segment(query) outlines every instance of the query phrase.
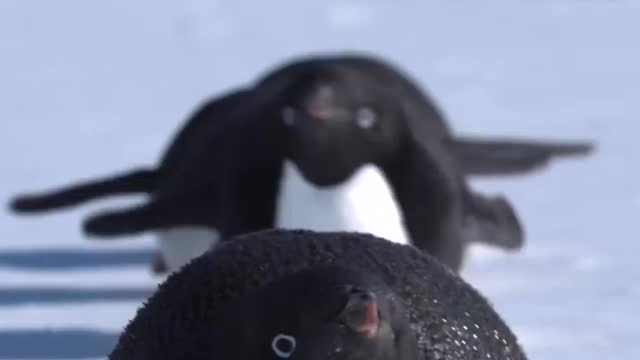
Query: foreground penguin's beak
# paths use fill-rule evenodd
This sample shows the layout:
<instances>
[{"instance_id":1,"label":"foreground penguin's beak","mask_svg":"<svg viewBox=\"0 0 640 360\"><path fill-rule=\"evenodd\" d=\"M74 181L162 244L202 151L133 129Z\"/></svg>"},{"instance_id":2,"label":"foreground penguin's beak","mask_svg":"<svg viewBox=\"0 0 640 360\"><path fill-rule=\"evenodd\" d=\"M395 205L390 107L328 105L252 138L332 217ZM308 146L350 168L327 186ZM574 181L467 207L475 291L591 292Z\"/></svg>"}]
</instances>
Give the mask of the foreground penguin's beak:
<instances>
[{"instance_id":1,"label":"foreground penguin's beak","mask_svg":"<svg viewBox=\"0 0 640 360\"><path fill-rule=\"evenodd\" d=\"M367 291L356 291L349 294L349 298L345 307L340 316L346 325L354 331L362 334L368 337L373 337L377 335L379 327L379 323L378 306L375 294Z\"/></svg>"}]
</instances>

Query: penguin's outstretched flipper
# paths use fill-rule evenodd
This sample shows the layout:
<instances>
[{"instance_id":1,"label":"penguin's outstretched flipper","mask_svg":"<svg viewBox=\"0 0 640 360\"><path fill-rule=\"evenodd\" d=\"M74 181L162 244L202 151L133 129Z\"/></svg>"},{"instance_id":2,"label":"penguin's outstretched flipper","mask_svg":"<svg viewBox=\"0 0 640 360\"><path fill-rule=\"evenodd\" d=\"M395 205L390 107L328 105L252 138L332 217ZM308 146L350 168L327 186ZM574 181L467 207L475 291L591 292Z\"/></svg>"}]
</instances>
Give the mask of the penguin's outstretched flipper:
<instances>
[{"instance_id":1,"label":"penguin's outstretched flipper","mask_svg":"<svg viewBox=\"0 0 640 360\"><path fill-rule=\"evenodd\" d=\"M171 175L179 172L185 162L189 161L194 154L200 151L198 147L209 142L217 134L222 133L225 126L233 121L233 117L229 115L238 108L249 101L248 97L253 91L240 89L231 91L202 105L179 131L170 144L157 169L140 169L95 180L76 184L41 194L26 194L20 195L11 200L9 206L12 211L19 213L41 212L61 208L74 206L101 197L131 193L154 193L158 184L166 180L165 174Z\"/></svg>"},{"instance_id":2,"label":"penguin's outstretched flipper","mask_svg":"<svg viewBox=\"0 0 640 360\"><path fill-rule=\"evenodd\" d=\"M486 140L471 138L458 138L453 139L450 143L454 156L460 164L463 171L468 175L496 175L521 173L531 171L546 165L555 157L586 155L593 151L594 145L588 142L560 142L556 143L550 142L525 141L515 140Z\"/></svg>"},{"instance_id":3,"label":"penguin's outstretched flipper","mask_svg":"<svg viewBox=\"0 0 640 360\"><path fill-rule=\"evenodd\" d=\"M165 201L152 201L143 205L133 207L127 209L104 212L90 217L83 222L83 229L86 234L95 237L103 238L123 236L138 234L146 231L162 229L181 226L198 225L205 221L199 220L197 214L206 212L201 209L187 205L183 202Z\"/></svg>"},{"instance_id":4,"label":"penguin's outstretched flipper","mask_svg":"<svg viewBox=\"0 0 640 360\"><path fill-rule=\"evenodd\" d=\"M42 194L26 194L15 197L10 203L11 210L18 213L40 212L77 205L84 202L97 198L106 196L130 193L148 193L152 191L158 179L158 173L154 170L141 169L103 179L75 185Z\"/></svg>"}]
</instances>

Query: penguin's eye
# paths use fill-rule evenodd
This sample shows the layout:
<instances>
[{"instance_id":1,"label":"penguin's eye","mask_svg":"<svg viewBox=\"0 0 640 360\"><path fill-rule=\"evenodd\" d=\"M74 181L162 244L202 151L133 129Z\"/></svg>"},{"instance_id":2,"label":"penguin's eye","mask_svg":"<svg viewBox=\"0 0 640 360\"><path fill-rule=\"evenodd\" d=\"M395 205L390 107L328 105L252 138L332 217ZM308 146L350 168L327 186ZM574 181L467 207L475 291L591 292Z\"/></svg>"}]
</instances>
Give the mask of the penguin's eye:
<instances>
[{"instance_id":1,"label":"penguin's eye","mask_svg":"<svg viewBox=\"0 0 640 360\"><path fill-rule=\"evenodd\" d=\"M273 338L271 345L274 352L279 358L285 359L290 357L294 353L296 346L296 339L290 335L279 334Z\"/></svg>"},{"instance_id":2,"label":"penguin's eye","mask_svg":"<svg viewBox=\"0 0 640 360\"><path fill-rule=\"evenodd\" d=\"M373 127L377 119L375 111L369 107L364 106L357 109L355 121L358 126L364 129L369 129Z\"/></svg>"},{"instance_id":3,"label":"penguin's eye","mask_svg":"<svg viewBox=\"0 0 640 360\"><path fill-rule=\"evenodd\" d=\"M282 116L282 120L286 126L291 126L295 125L296 121L296 113L295 109L289 106L283 108L281 116Z\"/></svg>"}]
</instances>

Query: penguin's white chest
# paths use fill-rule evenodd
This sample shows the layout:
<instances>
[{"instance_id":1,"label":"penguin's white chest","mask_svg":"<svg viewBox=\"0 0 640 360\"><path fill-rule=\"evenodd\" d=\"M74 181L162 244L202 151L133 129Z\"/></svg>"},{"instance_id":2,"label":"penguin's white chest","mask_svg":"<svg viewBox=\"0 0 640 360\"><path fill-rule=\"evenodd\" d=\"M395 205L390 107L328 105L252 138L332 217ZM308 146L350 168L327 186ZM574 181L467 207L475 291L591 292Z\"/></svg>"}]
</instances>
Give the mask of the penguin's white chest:
<instances>
[{"instance_id":1,"label":"penguin's white chest","mask_svg":"<svg viewBox=\"0 0 640 360\"><path fill-rule=\"evenodd\" d=\"M320 231L343 231L366 232L401 244L411 244L402 224L401 212L396 202L391 189L380 169L373 165L364 165L344 183L330 187L318 187L306 181L297 168L291 161L285 161L277 202L276 221L275 227L289 229L302 229Z\"/></svg>"},{"instance_id":2,"label":"penguin's white chest","mask_svg":"<svg viewBox=\"0 0 640 360\"><path fill-rule=\"evenodd\" d=\"M381 171L375 165L364 165L350 178L340 185L329 187L318 187L305 180L292 162L285 161L282 178L278 195L275 228L302 229L320 231L343 231L366 232L402 244L411 244L402 224L401 212L396 202L391 189ZM220 241L218 232L206 228L192 227L180 227L156 232L159 248L171 272L177 270L191 260L215 246Z\"/></svg>"}]
</instances>

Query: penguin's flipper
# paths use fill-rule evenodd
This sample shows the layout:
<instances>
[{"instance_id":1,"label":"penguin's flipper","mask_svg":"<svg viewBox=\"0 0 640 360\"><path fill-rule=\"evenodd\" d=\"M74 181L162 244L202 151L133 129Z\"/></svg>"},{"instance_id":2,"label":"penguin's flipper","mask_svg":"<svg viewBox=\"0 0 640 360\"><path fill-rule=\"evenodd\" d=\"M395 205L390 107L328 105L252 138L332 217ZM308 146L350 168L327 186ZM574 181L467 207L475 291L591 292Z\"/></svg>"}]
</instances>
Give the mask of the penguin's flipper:
<instances>
[{"instance_id":1,"label":"penguin's flipper","mask_svg":"<svg viewBox=\"0 0 640 360\"><path fill-rule=\"evenodd\" d=\"M151 192L158 179L158 173L154 170L141 169L108 178L70 186L65 188L38 195L23 195L15 197L10 203L10 207L13 211L18 213L37 212L73 206L96 198L111 195L141 192Z\"/></svg>"},{"instance_id":2,"label":"penguin's flipper","mask_svg":"<svg viewBox=\"0 0 640 360\"><path fill-rule=\"evenodd\" d=\"M546 165L553 157L585 155L593 151L594 145L588 142L562 143L509 140L485 140L470 138L458 138L451 139L450 143L454 156L460 164L464 172L469 175L488 175L511 174L531 171Z\"/></svg>"},{"instance_id":3,"label":"penguin's flipper","mask_svg":"<svg viewBox=\"0 0 640 360\"><path fill-rule=\"evenodd\" d=\"M465 237L471 241L480 242L505 249L512 250L520 249L524 244L524 230L513 208L507 199L502 196L491 197L475 193L469 195L465 203L466 207L466 215L464 219L464 227Z\"/></svg>"},{"instance_id":4,"label":"penguin's flipper","mask_svg":"<svg viewBox=\"0 0 640 360\"><path fill-rule=\"evenodd\" d=\"M89 217L83 224L83 229L86 234L97 237L112 237L123 236L141 233L145 231L187 225L197 225L189 207L181 206L181 203L166 201L153 201L146 204L123 210L119 210L106 212Z\"/></svg>"}]
</instances>

